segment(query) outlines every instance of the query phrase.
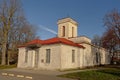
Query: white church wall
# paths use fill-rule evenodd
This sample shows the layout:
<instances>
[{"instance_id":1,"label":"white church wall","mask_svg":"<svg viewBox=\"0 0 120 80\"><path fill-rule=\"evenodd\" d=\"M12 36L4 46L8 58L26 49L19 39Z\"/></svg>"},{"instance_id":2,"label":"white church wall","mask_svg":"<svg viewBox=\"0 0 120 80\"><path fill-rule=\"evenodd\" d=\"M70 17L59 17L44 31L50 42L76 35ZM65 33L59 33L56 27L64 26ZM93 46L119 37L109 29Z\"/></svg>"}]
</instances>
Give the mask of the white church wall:
<instances>
[{"instance_id":1,"label":"white church wall","mask_svg":"<svg viewBox=\"0 0 120 80\"><path fill-rule=\"evenodd\" d=\"M83 67L87 67L95 65L93 63L93 58L94 56L92 52L91 45L90 44L82 43L82 44L85 48L83 54L83 65L82 63Z\"/></svg>"},{"instance_id":2,"label":"white church wall","mask_svg":"<svg viewBox=\"0 0 120 80\"><path fill-rule=\"evenodd\" d=\"M101 64L103 64L104 66L105 62L105 51L102 49L100 49L101 55Z\"/></svg>"},{"instance_id":3,"label":"white church wall","mask_svg":"<svg viewBox=\"0 0 120 80\"><path fill-rule=\"evenodd\" d=\"M107 50L103 48L99 49L101 50L101 63L102 65L106 64L110 64L110 59L109 54Z\"/></svg>"},{"instance_id":4,"label":"white church wall","mask_svg":"<svg viewBox=\"0 0 120 80\"><path fill-rule=\"evenodd\" d=\"M101 64L102 54L102 53L98 47L92 45L91 47L93 55L93 65L96 66Z\"/></svg>"},{"instance_id":5,"label":"white church wall","mask_svg":"<svg viewBox=\"0 0 120 80\"><path fill-rule=\"evenodd\" d=\"M109 54L107 50L101 47L96 46L92 46L92 53L94 54L93 63L95 65L104 65L109 64Z\"/></svg>"},{"instance_id":6,"label":"white church wall","mask_svg":"<svg viewBox=\"0 0 120 80\"><path fill-rule=\"evenodd\" d=\"M22 47L24 48L19 48L19 54L18 59L18 63L17 67L20 68L34 68L34 60L35 54L34 56L35 51L33 50L29 50L29 48L27 53L26 49L28 48ZM26 56L27 54L27 58ZM25 59L26 57L26 61Z\"/></svg>"},{"instance_id":7,"label":"white church wall","mask_svg":"<svg viewBox=\"0 0 120 80\"><path fill-rule=\"evenodd\" d=\"M84 49L80 48L79 49L78 52L79 50L78 55L79 55L78 60L78 66L79 68L83 68L84 66L83 60L84 62L83 58L84 60Z\"/></svg>"},{"instance_id":8,"label":"white church wall","mask_svg":"<svg viewBox=\"0 0 120 80\"><path fill-rule=\"evenodd\" d=\"M24 68L28 65L25 63L25 56L26 48L22 47L23 48L19 48L19 51L18 56L19 54L18 58L18 62L17 67L20 68Z\"/></svg>"},{"instance_id":9,"label":"white church wall","mask_svg":"<svg viewBox=\"0 0 120 80\"><path fill-rule=\"evenodd\" d=\"M60 64L60 59L61 55L60 57L61 49L60 44L53 44L51 45L44 45L40 48L39 55L39 61L38 68L41 69L47 69L45 70L49 69L47 70L53 70L60 69L60 66L61 62ZM46 49L50 49L50 63L46 63Z\"/></svg>"},{"instance_id":10,"label":"white church wall","mask_svg":"<svg viewBox=\"0 0 120 80\"><path fill-rule=\"evenodd\" d=\"M35 51L33 50L28 50L28 59L27 64L27 68L34 68L34 64L35 56Z\"/></svg>"},{"instance_id":11,"label":"white church wall","mask_svg":"<svg viewBox=\"0 0 120 80\"><path fill-rule=\"evenodd\" d=\"M79 66L78 62L78 58L79 58L78 54L79 50L78 52L79 48L77 47L75 47L67 45L61 45L61 70L74 68L78 68L79 67L78 64ZM75 58L74 56L75 61L73 63L72 60L72 50L76 51L75 52Z\"/></svg>"},{"instance_id":12,"label":"white church wall","mask_svg":"<svg viewBox=\"0 0 120 80\"><path fill-rule=\"evenodd\" d=\"M17 67L20 68L26 66L22 63L26 60L24 59L25 55L25 48L19 48L18 51L19 52L18 55L18 62ZM23 64L23 65L22 66L22 64Z\"/></svg>"}]
</instances>

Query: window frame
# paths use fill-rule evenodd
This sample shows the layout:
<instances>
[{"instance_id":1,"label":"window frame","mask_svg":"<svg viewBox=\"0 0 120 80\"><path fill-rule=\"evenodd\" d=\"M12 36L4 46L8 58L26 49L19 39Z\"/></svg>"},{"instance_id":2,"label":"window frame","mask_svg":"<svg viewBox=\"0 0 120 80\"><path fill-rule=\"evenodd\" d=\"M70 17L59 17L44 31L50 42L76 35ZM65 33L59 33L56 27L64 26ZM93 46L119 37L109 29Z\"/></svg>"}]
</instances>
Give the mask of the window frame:
<instances>
[{"instance_id":1,"label":"window frame","mask_svg":"<svg viewBox=\"0 0 120 80\"><path fill-rule=\"evenodd\" d=\"M63 26L62 29L63 30L62 33L62 37L65 37L65 26Z\"/></svg>"},{"instance_id":2,"label":"window frame","mask_svg":"<svg viewBox=\"0 0 120 80\"><path fill-rule=\"evenodd\" d=\"M46 63L50 63L51 61L51 49L46 49Z\"/></svg>"},{"instance_id":3,"label":"window frame","mask_svg":"<svg viewBox=\"0 0 120 80\"><path fill-rule=\"evenodd\" d=\"M74 27L72 27L72 37L74 37Z\"/></svg>"},{"instance_id":4,"label":"window frame","mask_svg":"<svg viewBox=\"0 0 120 80\"><path fill-rule=\"evenodd\" d=\"M72 63L75 63L75 50L73 48L72 53Z\"/></svg>"}]
</instances>

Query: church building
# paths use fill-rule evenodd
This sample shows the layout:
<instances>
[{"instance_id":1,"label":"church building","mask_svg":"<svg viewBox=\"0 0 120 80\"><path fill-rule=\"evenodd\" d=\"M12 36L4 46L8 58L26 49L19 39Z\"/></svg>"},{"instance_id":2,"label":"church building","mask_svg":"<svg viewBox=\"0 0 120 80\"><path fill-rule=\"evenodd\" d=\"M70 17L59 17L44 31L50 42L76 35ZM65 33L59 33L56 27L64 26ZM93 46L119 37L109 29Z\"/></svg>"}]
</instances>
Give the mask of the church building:
<instances>
[{"instance_id":1,"label":"church building","mask_svg":"<svg viewBox=\"0 0 120 80\"><path fill-rule=\"evenodd\" d=\"M72 69L89 67L99 65L104 65L109 64L109 55L107 50L101 47L96 46L92 44L90 39L88 37L82 36L78 37L77 32L78 27L78 23L74 20L68 17L69 18L65 18L58 20L57 25L58 23L58 37L56 37L45 40L36 39L29 42L24 45L20 46L19 49L18 59L18 63L17 67L19 68L32 69L52 70L61 70Z\"/></svg>"}]
</instances>

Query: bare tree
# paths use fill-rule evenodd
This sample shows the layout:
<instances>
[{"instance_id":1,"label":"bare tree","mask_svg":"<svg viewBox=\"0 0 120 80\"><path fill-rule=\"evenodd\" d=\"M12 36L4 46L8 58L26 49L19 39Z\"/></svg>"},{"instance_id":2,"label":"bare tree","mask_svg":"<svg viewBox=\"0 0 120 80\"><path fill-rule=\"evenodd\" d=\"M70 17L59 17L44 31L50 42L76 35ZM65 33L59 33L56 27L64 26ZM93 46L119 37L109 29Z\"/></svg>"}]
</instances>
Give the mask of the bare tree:
<instances>
[{"instance_id":1,"label":"bare tree","mask_svg":"<svg viewBox=\"0 0 120 80\"><path fill-rule=\"evenodd\" d=\"M101 46L101 37L98 35L94 35L93 39L92 40L92 44L96 45L97 46Z\"/></svg>"},{"instance_id":2,"label":"bare tree","mask_svg":"<svg viewBox=\"0 0 120 80\"><path fill-rule=\"evenodd\" d=\"M1 64L4 65L6 64L6 54L7 50L8 36L9 31L12 26L12 25L14 21L12 20L16 17L16 13L18 9L18 5L16 4L18 4L16 0L8 0L10 1L3 0L5 1L1 4L0 11L0 16L1 24L0 22L2 31L3 38L1 39L3 39L2 42L2 60Z\"/></svg>"},{"instance_id":3,"label":"bare tree","mask_svg":"<svg viewBox=\"0 0 120 80\"><path fill-rule=\"evenodd\" d=\"M21 26L11 30L8 37L9 37L8 42L8 46L11 51L10 52L8 55L8 59L9 57L8 61L10 59L14 60L12 59L16 60L17 58L16 59L17 52L17 48L18 46L27 42L30 41L35 38L36 34L34 33L36 32L34 28L34 27L27 23L23 23L25 24ZM8 62L9 64L9 61Z\"/></svg>"},{"instance_id":4,"label":"bare tree","mask_svg":"<svg viewBox=\"0 0 120 80\"><path fill-rule=\"evenodd\" d=\"M102 42L102 47L103 47L109 50L109 53L111 57L111 63L113 63L114 52L118 49L117 46L119 45L119 41L115 34L113 29L108 29L103 35L101 40Z\"/></svg>"},{"instance_id":5,"label":"bare tree","mask_svg":"<svg viewBox=\"0 0 120 80\"><path fill-rule=\"evenodd\" d=\"M113 29L114 32L116 36L119 40L120 42L120 12L119 14L118 10L114 9L113 11L105 15L104 20L104 25L108 28Z\"/></svg>"},{"instance_id":6,"label":"bare tree","mask_svg":"<svg viewBox=\"0 0 120 80\"><path fill-rule=\"evenodd\" d=\"M16 46L20 44L28 41L34 38L35 34L35 30L34 32L32 26L28 23L23 13L23 11L20 4L20 0L3 0L3 2L0 7L0 29L1 35L0 33L1 38L0 38L2 42L1 41L2 47L2 60L1 65L5 65L6 63L7 62L8 64L9 65L9 57L11 55L7 54L8 52L7 48L8 50L9 48L13 49L16 49ZM6 55L7 57L7 59L6 59ZM8 60L8 61L5 61L7 60Z\"/></svg>"},{"instance_id":7,"label":"bare tree","mask_svg":"<svg viewBox=\"0 0 120 80\"><path fill-rule=\"evenodd\" d=\"M103 41L102 39L103 45L103 47L107 48L107 50L108 48L112 57L114 56L114 52L118 50L120 50L120 12L117 10L115 9L109 13L105 15L104 20L104 25L105 25L107 29L105 34L103 36Z\"/></svg>"},{"instance_id":8,"label":"bare tree","mask_svg":"<svg viewBox=\"0 0 120 80\"><path fill-rule=\"evenodd\" d=\"M2 55L1 49L2 51L2 45L1 47L2 43L1 45L2 37L2 35L0 34L0 62L1 64L1 53ZM1 29L0 28L0 32L1 33Z\"/></svg>"}]
</instances>

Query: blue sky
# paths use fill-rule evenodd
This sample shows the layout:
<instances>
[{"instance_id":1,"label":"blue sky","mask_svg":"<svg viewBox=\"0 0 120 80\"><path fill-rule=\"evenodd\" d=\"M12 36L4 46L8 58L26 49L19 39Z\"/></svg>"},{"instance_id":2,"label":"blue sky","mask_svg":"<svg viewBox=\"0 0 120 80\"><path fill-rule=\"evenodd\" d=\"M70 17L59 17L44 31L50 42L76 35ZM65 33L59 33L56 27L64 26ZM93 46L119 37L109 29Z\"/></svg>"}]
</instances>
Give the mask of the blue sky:
<instances>
[{"instance_id":1,"label":"blue sky","mask_svg":"<svg viewBox=\"0 0 120 80\"><path fill-rule=\"evenodd\" d=\"M78 22L79 23L78 30L78 36L84 35L90 38L93 38L94 34L95 36L96 34L101 36L105 30L105 28L103 24L103 18L105 14L111 11L115 8L119 10L120 12L120 0L22 0L22 6L26 17L29 22L34 25L38 26L38 31L37 35L40 36L41 39L46 39L57 36L56 35L57 29L57 23L58 19L65 18L63 17L68 17L68 16L72 18Z\"/></svg>"}]
</instances>

